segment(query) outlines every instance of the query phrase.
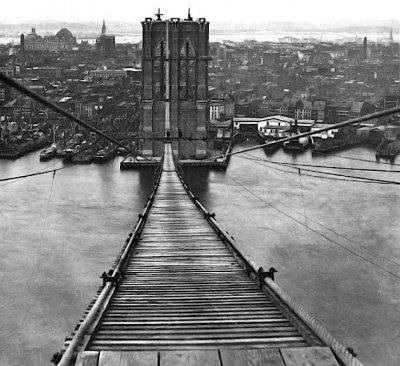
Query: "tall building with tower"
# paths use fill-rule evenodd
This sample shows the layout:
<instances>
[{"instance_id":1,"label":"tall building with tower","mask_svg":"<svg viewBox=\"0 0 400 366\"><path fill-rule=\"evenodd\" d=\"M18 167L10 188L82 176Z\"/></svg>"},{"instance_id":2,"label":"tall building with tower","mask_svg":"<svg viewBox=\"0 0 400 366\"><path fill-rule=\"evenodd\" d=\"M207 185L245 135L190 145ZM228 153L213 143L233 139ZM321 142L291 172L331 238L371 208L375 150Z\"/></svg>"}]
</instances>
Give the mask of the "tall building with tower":
<instances>
[{"instance_id":1,"label":"tall building with tower","mask_svg":"<svg viewBox=\"0 0 400 366\"><path fill-rule=\"evenodd\" d=\"M148 156L162 156L164 136L170 136L173 140L173 149L182 158L204 158L206 154L206 141L208 134L208 117L207 113L208 95L209 28L209 22L204 18L193 20L189 10L187 19L173 18L166 20L162 20L160 10L156 15L156 19L147 18L142 22L143 34L142 83L142 114L140 132L143 153Z\"/></svg>"},{"instance_id":2,"label":"tall building with tower","mask_svg":"<svg viewBox=\"0 0 400 366\"><path fill-rule=\"evenodd\" d=\"M101 34L97 39L96 37L96 49L99 54L101 57L106 59L114 55L115 51L115 36L113 35L107 35L106 33L106 29L105 20L103 20L103 22Z\"/></svg>"}]
</instances>

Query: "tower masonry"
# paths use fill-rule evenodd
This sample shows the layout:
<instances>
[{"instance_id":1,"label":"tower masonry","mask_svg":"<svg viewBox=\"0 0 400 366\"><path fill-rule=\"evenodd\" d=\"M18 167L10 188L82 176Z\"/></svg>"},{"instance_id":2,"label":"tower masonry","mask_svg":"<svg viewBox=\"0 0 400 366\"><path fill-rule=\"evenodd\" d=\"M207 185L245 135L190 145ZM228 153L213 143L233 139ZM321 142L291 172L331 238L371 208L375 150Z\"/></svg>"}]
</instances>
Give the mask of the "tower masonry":
<instances>
[{"instance_id":1,"label":"tower masonry","mask_svg":"<svg viewBox=\"0 0 400 366\"><path fill-rule=\"evenodd\" d=\"M181 158L204 158L206 154L206 140L208 136L208 116L207 112L208 96L209 27L209 22L204 18L193 20L189 12L187 19L173 18L162 21L160 11L156 15L156 19L147 18L142 22L143 34L142 87L142 116L140 130L140 136L143 140L143 153L149 156L160 156L162 152L162 141L165 136L170 136L173 140L173 148Z\"/></svg>"}]
</instances>

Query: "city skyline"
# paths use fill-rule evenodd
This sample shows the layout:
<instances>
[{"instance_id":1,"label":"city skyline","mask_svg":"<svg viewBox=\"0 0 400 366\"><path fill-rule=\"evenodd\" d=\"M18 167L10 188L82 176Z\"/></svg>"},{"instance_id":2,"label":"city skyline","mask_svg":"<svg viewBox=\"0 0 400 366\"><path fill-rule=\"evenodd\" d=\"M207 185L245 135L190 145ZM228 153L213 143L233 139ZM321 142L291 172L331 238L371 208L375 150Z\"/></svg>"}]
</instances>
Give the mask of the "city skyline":
<instances>
[{"instance_id":1,"label":"city skyline","mask_svg":"<svg viewBox=\"0 0 400 366\"><path fill-rule=\"evenodd\" d=\"M246 4L224 0L218 2L207 0L200 2L193 2L193 0L170 0L166 2L147 1L138 7L136 3L126 0L120 0L115 6L103 0L94 1L90 0L84 2L76 0L64 1L38 0L34 2L23 0L16 11L16 6L12 3L2 3L2 11L0 15L0 23L8 24L30 22L97 22L103 19L112 22L138 22L147 17L153 17L159 7L164 18L179 17L184 18L188 15L186 10L190 7L193 18L204 17L214 22L251 24L251 23L274 22L293 22L317 24L329 24L337 22L362 23L368 24L368 20L387 21L400 20L400 18L392 16L400 13L400 4L395 0L385 0L373 5L367 5L360 1L350 2L342 0L338 0L329 7L323 6L316 0L308 0L301 2L290 0L286 1L283 8L280 2L269 3L259 0L248 0Z\"/></svg>"}]
</instances>

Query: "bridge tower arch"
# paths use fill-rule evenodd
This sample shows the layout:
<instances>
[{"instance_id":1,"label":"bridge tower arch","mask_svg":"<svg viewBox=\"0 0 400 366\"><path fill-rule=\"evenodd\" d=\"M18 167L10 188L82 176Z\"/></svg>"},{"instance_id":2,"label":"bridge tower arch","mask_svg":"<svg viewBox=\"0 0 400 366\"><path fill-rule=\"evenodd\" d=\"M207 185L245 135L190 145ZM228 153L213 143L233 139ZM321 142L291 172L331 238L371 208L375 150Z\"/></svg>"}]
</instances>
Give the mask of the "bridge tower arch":
<instances>
[{"instance_id":1,"label":"bridge tower arch","mask_svg":"<svg viewBox=\"0 0 400 366\"><path fill-rule=\"evenodd\" d=\"M162 141L167 132L173 141L173 149L182 159L199 158L206 158L206 142L208 135L208 71L209 49L209 22L204 18L195 20L189 15L187 19L173 18L166 20L161 19L161 14L157 14L157 19L147 18L142 22L143 38L142 83L142 103L140 133L143 154L149 156L161 156L163 149Z\"/></svg>"}]
</instances>

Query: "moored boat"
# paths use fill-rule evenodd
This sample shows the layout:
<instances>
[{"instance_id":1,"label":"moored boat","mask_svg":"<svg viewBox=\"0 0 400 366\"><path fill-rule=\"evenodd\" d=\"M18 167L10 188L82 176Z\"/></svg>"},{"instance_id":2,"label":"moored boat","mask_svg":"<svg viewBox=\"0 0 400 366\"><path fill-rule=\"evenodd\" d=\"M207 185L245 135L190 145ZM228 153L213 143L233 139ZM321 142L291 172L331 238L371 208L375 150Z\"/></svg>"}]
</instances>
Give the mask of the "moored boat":
<instances>
[{"instance_id":1,"label":"moored boat","mask_svg":"<svg viewBox=\"0 0 400 366\"><path fill-rule=\"evenodd\" d=\"M71 162L73 157L77 152L73 149L72 148L68 148L63 150L63 162Z\"/></svg>"},{"instance_id":2,"label":"moored boat","mask_svg":"<svg viewBox=\"0 0 400 366\"><path fill-rule=\"evenodd\" d=\"M383 139L383 141L378 145L375 156L378 158L382 157L387 158L393 158L398 154L400 153L400 140L397 140L391 141L387 139Z\"/></svg>"},{"instance_id":3,"label":"moored boat","mask_svg":"<svg viewBox=\"0 0 400 366\"><path fill-rule=\"evenodd\" d=\"M40 152L40 156L39 157L41 161L43 161L51 159L56 156L56 148L55 146L51 146L50 148L45 149Z\"/></svg>"},{"instance_id":4,"label":"moored boat","mask_svg":"<svg viewBox=\"0 0 400 366\"><path fill-rule=\"evenodd\" d=\"M310 139L309 136L304 136L306 137L294 138L291 140L283 142L283 148L284 150L297 151L303 151L307 149L310 143ZM292 136L297 134L298 132L298 123L296 118L295 122L291 129L293 131Z\"/></svg>"},{"instance_id":5,"label":"moored boat","mask_svg":"<svg viewBox=\"0 0 400 366\"><path fill-rule=\"evenodd\" d=\"M266 145L264 146L264 150L267 152L273 152L279 149L282 145L282 143L277 141L279 140L275 138L270 135L261 134L265 142L266 143L270 143L274 142L274 144Z\"/></svg>"},{"instance_id":6,"label":"moored boat","mask_svg":"<svg viewBox=\"0 0 400 366\"><path fill-rule=\"evenodd\" d=\"M378 146L376 152L376 158L382 157L393 158L400 152L400 126L394 125L390 125L386 128L384 136L381 142Z\"/></svg>"},{"instance_id":7,"label":"moored boat","mask_svg":"<svg viewBox=\"0 0 400 366\"><path fill-rule=\"evenodd\" d=\"M98 151L93 157L93 161L99 163L105 162L114 157L117 155L117 150L114 148L105 147L105 148Z\"/></svg>"},{"instance_id":8,"label":"moored boat","mask_svg":"<svg viewBox=\"0 0 400 366\"><path fill-rule=\"evenodd\" d=\"M356 126L347 126L344 127L312 135L311 137L312 147L312 152L328 152L337 149L353 146L359 143L359 139L356 134ZM329 126L327 125L322 125L321 127Z\"/></svg>"},{"instance_id":9,"label":"moored boat","mask_svg":"<svg viewBox=\"0 0 400 366\"><path fill-rule=\"evenodd\" d=\"M296 138L289 141L284 141L283 146L284 150L297 151L303 151L307 149L310 143L310 139L308 135L304 137Z\"/></svg>"},{"instance_id":10,"label":"moored boat","mask_svg":"<svg viewBox=\"0 0 400 366\"><path fill-rule=\"evenodd\" d=\"M71 161L72 159L72 162L80 164L90 164L93 160L94 154L93 150L89 149L85 149L87 150L82 150L73 155Z\"/></svg>"}]
</instances>

